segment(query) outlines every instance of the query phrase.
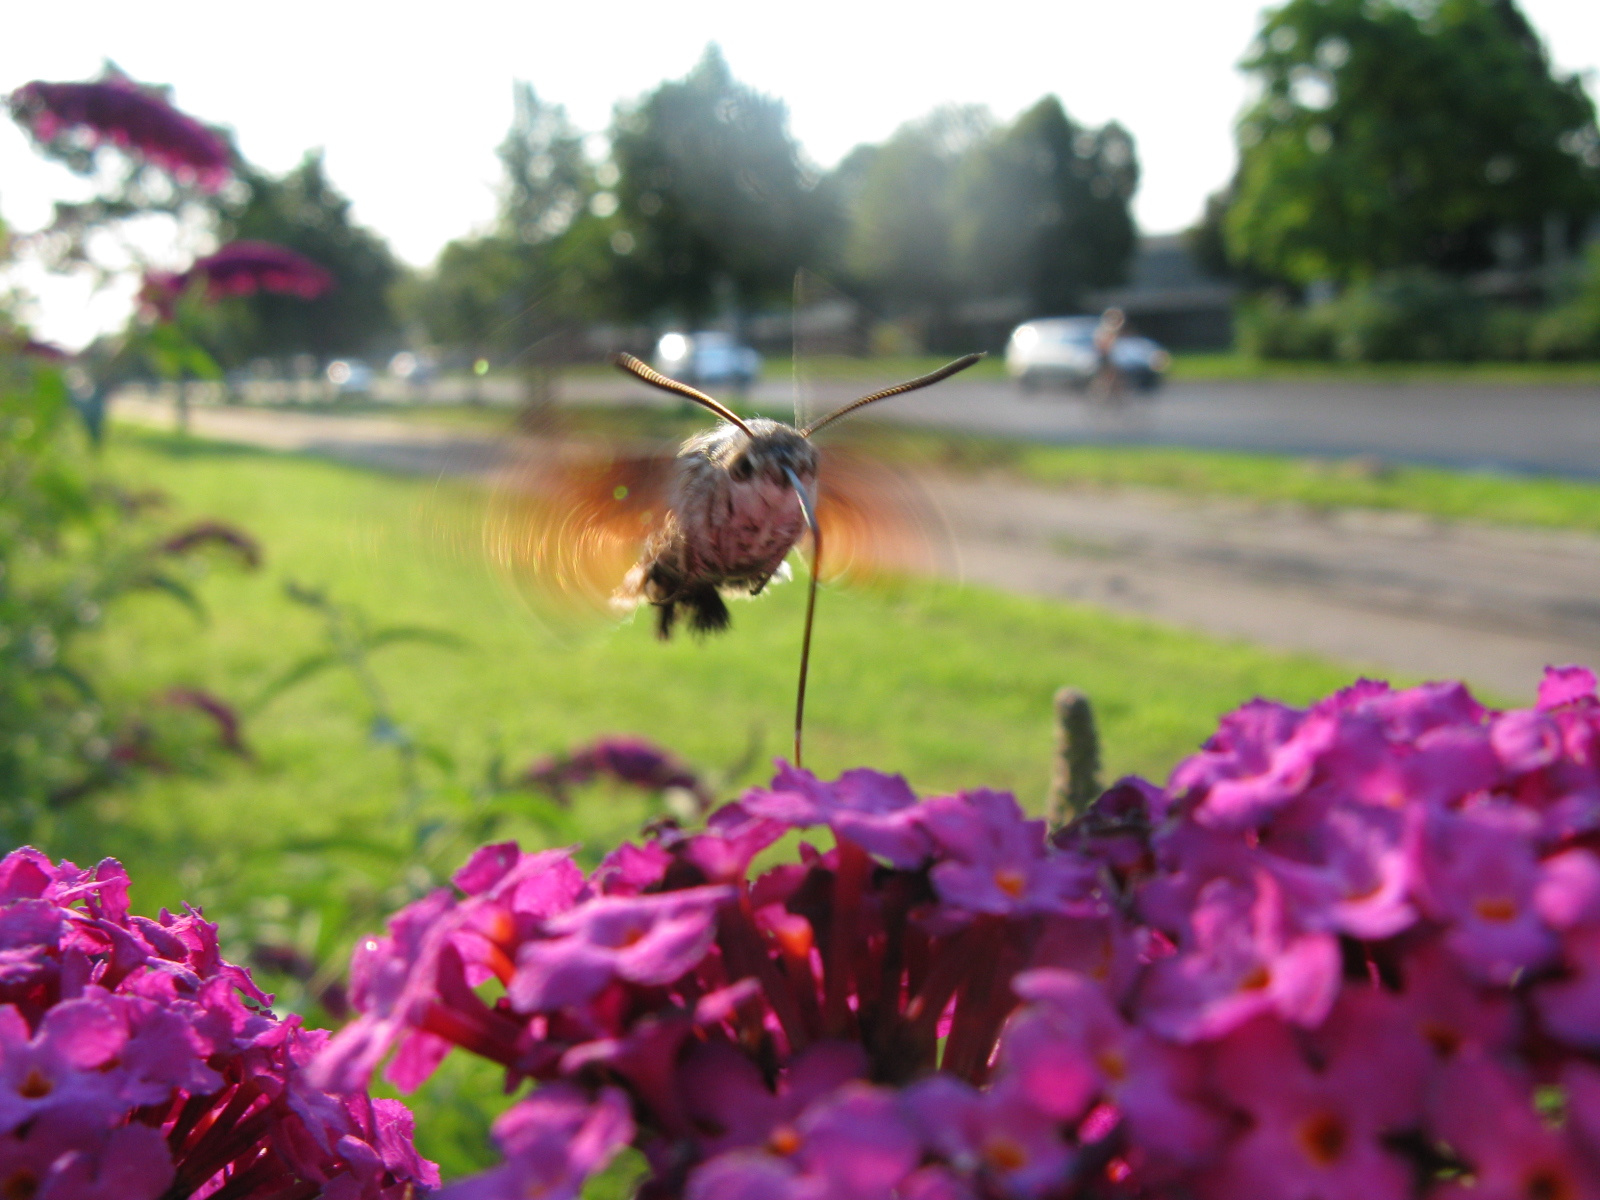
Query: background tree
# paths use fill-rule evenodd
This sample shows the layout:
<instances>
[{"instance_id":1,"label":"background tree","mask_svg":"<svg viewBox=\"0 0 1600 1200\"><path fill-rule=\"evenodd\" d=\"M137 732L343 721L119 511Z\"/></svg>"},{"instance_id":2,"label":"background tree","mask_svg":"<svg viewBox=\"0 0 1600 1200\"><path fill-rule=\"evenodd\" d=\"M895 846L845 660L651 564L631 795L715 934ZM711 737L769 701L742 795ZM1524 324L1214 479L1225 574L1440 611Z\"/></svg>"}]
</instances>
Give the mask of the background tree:
<instances>
[{"instance_id":1,"label":"background tree","mask_svg":"<svg viewBox=\"0 0 1600 1200\"><path fill-rule=\"evenodd\" d=\"M214 335L221 359L235 364L257 356L278 356L308 351L321 357L377 351L398 337L398 325L390 294L402 270L383 238L352 220L349 201L327 180L321 151L308 153L298 166L279 178L247 166L240 171L248 198L222 211L219 225L223 241L246 239L278 243L302 254L334 275L336 287L316 300L263 293L230 301L221 307Z\"/></svg>"},{"instance_id":2,"label":"background tree","mask_svg":"<svg viewBox=\"0 0 1600 1200\"><path fill-rule=\"evenodd\" d=\"M966 162L993 132L993 119L985 108L945 108L900 128L883 145L859 147L842 162L829 186L846 207L849 222L843 260L851 279L863 287L874 301L887 310L920 315L931 324L928 336L937 342L952 305L964 294L956 247L958 184Z\"/></svg>"},{"instance_id":3,"label":"background tree","mask_svg":"<svg viewBox=\"0 0 1600 1200\"><path fill-rule=\"evenodd\" d=\"M616 191L623 227L618 238L617 295L623 311L640 318L667 311L694 323L721 309L736 311L786 296L798 267L814 260L828 225L828 215L788 128L786 106L737 82L714 45L685 80L664 83L636 105L618 110L612 132L613 156L620 173Z\"/></svg>"},{"instance_id":4,"label":"background tree","mask_svg":"<svg viewBox=\"0 0 1600 1200\"><path fill-rule=\"evenodd\" d=\"M490 233L449 243L426 278L406 290L406 308L433 342L517 368L523 375L531 404L549 399L550 368L570 357L585 322L605 314L612 254L608 241L616 222L596 215L592 202L597 190L596 172L583 152L583 136L572 126L562 107L541 100L529 83L515 83L512 126L497 152L504 170L498 224Z\"/></svg>"},{"instance_id":5,"label":"background tree","mask_svg":"<svg viewBox=\"0 0 1600 1200\"><path fill-rule=\"evenodd\" d=\"M960 301L990 298L1019 299L1033 312L1069 312L1081 306L1086 291L1122 281L1138 237L1129 208L1139 175L1132 138L1115 122L1095 131L1075 124L1054 96L1045 98L1003 128L982 108L947 108L902 127L883 145L858 147L827 180L826 191L848 216L843 258L848 278L881 308L920 320L928 345L943 348L953 333L953 313Z\"/></svg>"},{"instance_id":6,"label":"background tree","mask_svg":"<svg viewBox=\"0 0 1600 1200\"><path fill-rule=\"evenodd\" d=\"M1442 0L1429 6L1391 0L1293 0L1268 14L1244 68L1258 79L1262 94L1239 125L1240 166L1225 224L1231 256L1268 274L1296 281L1360 279L1386 269L1416 265L1460 273L1494 263L1496 239L1509 230L1536 254L1548 229L1569 244L1600 203L1600 142L1593 105L1575 77L1555 77L1540 41L1512 0Z\"/></svg>"},{"instance_id":7,"label":"background tree","mask_svg":"<svg viewBox=\"0 0 1600 1200\"><path fill-rule=\"evenodd\" d=\"M1025 295L1033 312L1068 312L1080 306L1087 290L1123 282L1138 236L1129 207L1140 173L1131 136L1115 121L1098 130L1083 128L1070 119L1055 96L1046 96L1009 126L976 148L967 163L957 231L957 255L962 281L979 296Z\"/></svg>"}]
</instances>

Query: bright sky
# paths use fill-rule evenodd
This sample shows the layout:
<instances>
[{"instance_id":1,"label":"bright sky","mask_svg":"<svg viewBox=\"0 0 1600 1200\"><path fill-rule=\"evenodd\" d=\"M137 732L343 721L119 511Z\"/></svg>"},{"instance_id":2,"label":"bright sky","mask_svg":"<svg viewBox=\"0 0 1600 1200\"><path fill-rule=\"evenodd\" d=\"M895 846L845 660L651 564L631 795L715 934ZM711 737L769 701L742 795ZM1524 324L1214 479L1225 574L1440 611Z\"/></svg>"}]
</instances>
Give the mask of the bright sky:
<instances>
[{"instance_id":1,"label":"bright sky","mask_svg":"<svg viewBox=\"0 0 1600 1200\"><path fill-rule=\"evenodd\" d=\"M945 103L980 103L1007 119L1048 92L1059 95L1073 118L1095 125L1114 118L1133 131L1144 173L1134 210L1142 229L1158 233L1186 227L1233 170L1232 123L1248 95L1235 66L1257 26L1262 0L990 0L965 6L862 0L808 0L800 6L733 0L615 0L610 4L500 0L385 6L326 0L239 5L189 0L84 0L67 7L39 3L11 6L0 46L0 93L33 79L86 79L109 57L139 80L173 84L176 104L206 121L233 126L245 155L275 172L288 168L310 147L325 147L330 178L352 199L358 218L384 234L405 260L426 265L444 243L490 221L499 166L492 153L511 120L511 80L526 79L588 131L604 130L614 105L689 71L710 41L719 42L735 77L789 104L793 132L817 165L831 167L856 143L882 140L902 123ZM19 231L44 223L52 199L81 195L82 185L61 168L39 161L13 123L0 119L0 213ZM30 272L25 282L41 296L33 317L41 332L74 345L119 322L128 302L125 287L91 297L84 285L45 284ZM1520 0L1562 70L1600 70L1600 4L1593 0Z\"/></svg>"}]
</instances>

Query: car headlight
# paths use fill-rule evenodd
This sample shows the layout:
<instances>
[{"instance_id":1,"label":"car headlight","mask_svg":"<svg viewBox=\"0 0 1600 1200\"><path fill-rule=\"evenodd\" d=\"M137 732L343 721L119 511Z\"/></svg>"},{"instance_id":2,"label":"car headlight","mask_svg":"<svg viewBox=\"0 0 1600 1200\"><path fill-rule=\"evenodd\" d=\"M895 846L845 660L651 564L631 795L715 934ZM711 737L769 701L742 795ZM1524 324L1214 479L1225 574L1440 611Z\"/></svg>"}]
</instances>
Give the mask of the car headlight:
<instances>
[{"instance_id":1,"label":"car headlight","mask_svg":"<svg viewBox=\"0 0 1600 1200\"><path fill-rule=\"evenodd\" d=\"M690 344L688 338L682 334L676 333L668 333L659 340L657 348L658 355L663 361L670 362L680 361L688 357L690 352Z\"/></svg>"}]
</instances>

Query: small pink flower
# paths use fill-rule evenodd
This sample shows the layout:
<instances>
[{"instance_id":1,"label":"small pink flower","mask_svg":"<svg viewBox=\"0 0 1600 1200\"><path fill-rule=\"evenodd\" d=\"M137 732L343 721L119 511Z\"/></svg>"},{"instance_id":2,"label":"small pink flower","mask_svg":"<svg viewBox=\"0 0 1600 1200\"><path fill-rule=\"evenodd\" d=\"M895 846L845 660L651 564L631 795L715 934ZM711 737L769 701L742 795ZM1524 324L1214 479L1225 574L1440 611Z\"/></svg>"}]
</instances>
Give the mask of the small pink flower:
<instances>
[{"instance_id":1,"label":"small pink flower","mask_svg":"<svg viewBox=\"0 0 1600 1200\"><path fill-rule=\"evenodd\" d=\"M1549 1126L1535 1109L1531 1080L1479 1053L1469 1051L1448 1065L1434 1084L1430 1108L1430 1132L1464 1160L1470 1173L1467 1184L1447 1184L1433 1193L1443 1200L1526 1200L1551 1196L1560 1200L1591 1200L1600 1195L1600 1172L1577 1150L1570 1133Z\"/></svg>"},{"instance_id":2,"label":"small pink flower","mask_svg":"<svg viewBox=\"0 0 1600 1200\"><path fill-rule=\"evenodd\" d=\"M1261 1018L1233 1032L1217 1048L1213 1079L1223 1095L1248 1117L1248 1129L1235 1140L1216 1167L1200 1176L1198 1194L1206 1200L1234 1200L1242 1196L1271 1197L1278 1200L1408 1200L1413 1195L1411 1166L1388 1145L1387 1138L1414 1126L1421 1113L1422 1059L1420 1051L1398 1059L1383 1053L1386 1043L1365 1042L1352 1031L1328 1046L1324 1063L1312 1065L1287 1027L1272 1018Z\"/></svg>"}]
</instances>

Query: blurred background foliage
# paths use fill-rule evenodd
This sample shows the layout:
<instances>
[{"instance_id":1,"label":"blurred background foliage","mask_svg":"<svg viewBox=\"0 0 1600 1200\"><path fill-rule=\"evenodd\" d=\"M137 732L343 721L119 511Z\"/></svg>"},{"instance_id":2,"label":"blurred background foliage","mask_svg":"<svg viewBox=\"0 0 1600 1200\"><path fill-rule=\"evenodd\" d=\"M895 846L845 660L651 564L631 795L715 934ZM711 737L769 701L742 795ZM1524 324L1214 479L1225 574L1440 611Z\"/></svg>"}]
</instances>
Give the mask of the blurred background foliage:
<instances>
[{"instance_id":1,"label":"blurred background foliage","mask_svg":"<svg viewBox=\"0 0 1600 1200\"><path fill-rule=\"evenodd\" d=\"M1213 274L1236 281L1244 292L1237 329L1240 349L1258 357L1359 361L1600 358L1600 257L1595 249L1600 202L1600 140L1594 106L1578 78L1555 73L1536 33L1512 0L1447 0L1427 5L1365 0L1293 0L1268 13L1241 66L1259 83L1260 95L1238 124L1239 165L1230 187L1212 198L1189 240L1194 254Z\"/></svg>"},{"instance_id":2,"label":"blurred background foliage","mask_svg":"<svg viewBox=\"0 0 1600 1200\"><path fill-rule=\"evenodd\" d=\"M637 350L663 329L717 326L739 333L788 307L797 268L821 275L862 313L850 350L946 351L999 342L1018 319L1098 309L1134 269L1141 242L1129 206L1140 180L1137 145L1120 125L1085 126L1048 95L1007 123L980 107L945 107L849 154L829 172L809 163L790 132L785 104L738 81L713 44L689 75L618 106L606 131L577 129L560 105L525 82L515 83L496 223L448 244L430 267L406 269L375 233L357 225L315 151L281 178L239 162L238 185L213 198L162 188L148 172L134 172L98 206L63 206L57 236L63 262L82 251L82 230L144 206L202 208L216 237L273 240L323 264L339 278L338 291L312 302L268 294L230 300L197 320L193 333L224 369L306 353L320 359L424 349L459 367L481 360L524 373L531 392L547 394L552 370L626 345ZM1292 0L1267 12L1240 65L1260 91L1237 125L1238 167L1230 186L1211 198L1186 243L1196 270L1237 290L1237 349L1256 356L1365 361L1600 358L1599 267L1583 250L1600 229L1600 132L1581 80L1558 73L1514 0Z\"/></svg>"},{"instance_id":3,"label":"blurred background foliage","mask_svg":"<svg viewBox=\"0 0 1600 1200\"><path fill-rule=\"evenodd\" d=\"M0 840L12 845L48 833L57 817L136 774L208 770L215 750L248 757L232 708L224 701L179 679L115 680L96 668L93 645L103 625L136 593L162 597L161 623L171 639L190 638L208 616L202 595L210 561L199 552L220 548L226 557L253 568L260 554L248 535L216 521L176 526L159 491L122 485L98 468L62 369L0 321L0 799Z\"/></svg>"},{"instance_id":4,"label":"blurred background foliage","mask_svg":"<svg viewBox=\"0 0 1600 1200\"><path fill-rule=\"evenodd\" d=\"M275 178L246 163L240 168L240 187L220 201L216 229L221 242L248 240L273 243L294 250L331 273L338 283L331 291L315 299L265 292L228 301L217 315L210 337L218 360L232 366L256 357L309 353L326 358L393 341L400 332L390 295L404 270L380 235L351 221L349 201L327 179L321 151L313 151L288 173Z\"/></svg>"}]
</instances>

